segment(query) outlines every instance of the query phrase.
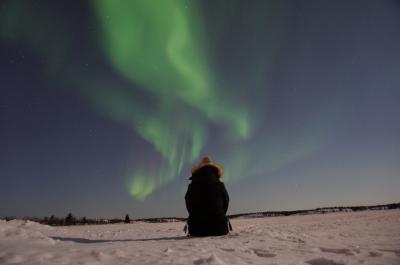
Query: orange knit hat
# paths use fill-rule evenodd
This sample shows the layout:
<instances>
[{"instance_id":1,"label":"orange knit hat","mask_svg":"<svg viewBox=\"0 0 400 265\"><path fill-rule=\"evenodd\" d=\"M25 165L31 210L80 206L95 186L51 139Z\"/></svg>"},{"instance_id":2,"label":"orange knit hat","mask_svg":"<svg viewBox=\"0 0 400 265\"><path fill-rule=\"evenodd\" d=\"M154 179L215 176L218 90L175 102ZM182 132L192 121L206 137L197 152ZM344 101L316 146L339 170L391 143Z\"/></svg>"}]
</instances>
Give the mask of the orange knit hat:
<instances>
[{"instance_id":1,"label":"orange knit hat","mask_svg":"<svg viewBox=\"0 0 400 265\"><path fill-rule=\"evenodd\" d=\"M217 174L219 178L223 176L223 169L221 165L219 164L213 163L211 159L207 156L206 156L202 158L202 159L198 165L192 168L191 173L193 174L198 170L206 166L210 166L216 169L217 170Z\"/></svg>"}]
</instances>

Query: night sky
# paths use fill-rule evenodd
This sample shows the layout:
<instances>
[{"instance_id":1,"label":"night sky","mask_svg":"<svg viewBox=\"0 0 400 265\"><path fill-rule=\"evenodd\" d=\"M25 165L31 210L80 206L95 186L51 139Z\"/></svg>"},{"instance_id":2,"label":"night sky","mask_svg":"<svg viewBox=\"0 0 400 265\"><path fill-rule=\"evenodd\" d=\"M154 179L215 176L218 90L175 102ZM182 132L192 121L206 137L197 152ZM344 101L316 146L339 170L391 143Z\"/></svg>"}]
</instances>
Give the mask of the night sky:
<instances>
[{"instance_id":1,"label":"night sky","mask_svg":"<svg viewBox=\"0 0 400 265\"><path fill-rule=\"evenodd\" d=\"M314 1L152 0L125 1L121 0L66 1L40 0L1 0L0 5L0 216L65 216L69 211L78 216L99 217L121 217L128 212L131 217L186 216L184 198L191 169L204 154L224 166L224 181L231 198L229 213L274 210L288 210L340 205L361 205L400 202L400 1L371 0L349 1Z\"/></svg>"}]
</instances>

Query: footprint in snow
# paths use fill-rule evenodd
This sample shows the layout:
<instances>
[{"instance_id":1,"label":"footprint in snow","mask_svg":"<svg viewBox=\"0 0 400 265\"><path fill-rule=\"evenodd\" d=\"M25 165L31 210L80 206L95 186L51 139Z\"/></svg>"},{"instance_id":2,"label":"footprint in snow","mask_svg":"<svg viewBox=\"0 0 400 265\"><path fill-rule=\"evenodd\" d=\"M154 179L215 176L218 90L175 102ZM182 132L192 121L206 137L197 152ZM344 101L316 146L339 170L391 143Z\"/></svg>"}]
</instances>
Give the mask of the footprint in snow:
<instances>
[{"instance_id":1,"label":"footprint in snow","mask_svg":"<svg viewBox=\"0 0 400 265\"><path fill-rule=\"evenodd\" d=\"M338 249L330 248L325 248L321 247L320 249L322 252L338 254L342 254L348 256L353 256L354 254L350 249L342 248Z\"/></svg>"},{"instance_id":2,"label":"footprint in snow","mask_svg":"<svg viewBox=\"0 0 400 265\"><path fill-rule=\"evenodd\" d=\"M317 259L312 259L305 262L311 265L345 265L345 263L341 261L335 261L330 259L322 258L315 258Z\"/></svg>"},{"instance_id":3,"label":"footprint in snow","mask_svg":"<svg viewBox=\"0 0 400 265\"><path fill-rule=\"evenodd\" d=\"M400 249L378 249L379 251L386 252L391 252L395 254L396 256L400 256Z\"/></svg>"},{"instance_id":4,"label":"footprint in snow","mask_svg":"<svg viewBox=\"0 0 400 265\"><path fill-rule=\"evenodd\" d=\"M371 251L369 253L369 257L378 257L383 256L383 253L379 252Z\"/></svg>"},{"instance_id":5,"label":"footprint in snow","mask_svg":"<svg viewBox=\"0 0 400 265\"><path fill-rule=\"evenodd\" d=\"M286 238L288 239L288 240L295 243L303 243L301 244L307 243L302 239L294 236L290 236Z\"/></svg>"},{"instance_id":6,"label":"footprint in snow","mask_svg":"<svg viewBox=\"0 0 400 265\"><path fill-rule=\"evenodd\" d=\"M276 256L276 254L272 253L267 250L259 249L253 249L254 254L255 254L260 257L271 258Z\"/></svg>"},{"instance_id":7,"label":"footprint in snow","mask_svg":"<svg viewBox=\"0 0 400 265\"><path fill-rule=\"evenodd\" d=\"M228 252L233 252L236 250L232 248L219 248L222 250Z\"/></svg>"}]
</instances>

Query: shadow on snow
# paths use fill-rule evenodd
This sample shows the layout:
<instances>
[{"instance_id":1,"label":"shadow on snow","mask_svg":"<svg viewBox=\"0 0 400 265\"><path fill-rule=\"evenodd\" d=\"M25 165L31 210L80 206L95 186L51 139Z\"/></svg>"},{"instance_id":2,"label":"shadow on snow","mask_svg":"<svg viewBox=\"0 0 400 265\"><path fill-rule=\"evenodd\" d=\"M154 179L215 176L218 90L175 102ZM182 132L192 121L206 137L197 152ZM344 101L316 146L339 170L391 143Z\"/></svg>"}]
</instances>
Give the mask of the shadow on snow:
<instances>
[{"instance_id":1,"label":"shadow on snow","mask_svg":"<svg viewBox=\"0 0 400 265\"><path fill-rule=\"evenodd\" d=\"M117 239L113 240L113 239L108 240L90 239L83 238L65 237L51 237L52 239L57 240L64 241L68 241L78 243L88 244L99 243L120 242L133 242L137 241L138 242L151 241L172 240L180 240L189 239L192 237L184 236L178 236L176 237L162 237L154 238L134 239Z\"/></svg>"}]
</instances>

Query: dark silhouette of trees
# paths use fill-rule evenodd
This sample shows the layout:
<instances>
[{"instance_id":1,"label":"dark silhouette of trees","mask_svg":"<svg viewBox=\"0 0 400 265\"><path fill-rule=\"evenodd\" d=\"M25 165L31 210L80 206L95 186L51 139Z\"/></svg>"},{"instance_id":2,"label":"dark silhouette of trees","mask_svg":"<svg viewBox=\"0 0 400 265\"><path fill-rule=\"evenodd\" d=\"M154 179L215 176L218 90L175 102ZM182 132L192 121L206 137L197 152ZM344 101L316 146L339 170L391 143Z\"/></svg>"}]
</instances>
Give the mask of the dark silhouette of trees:
<instances>
[{"instance_id":1,"label":"dark silhouette of trees","mask_svg":"<svg viewBox=\"0 0 400 265\"><path fill-rule=\"evenodd\" d=\"M51 225L56 225L56 223L55 216L53 215L51 215L48 221L48 224Z\"/></svg>"},{"instance_id":2,"label":"dark silhouette of trees","mask_svg":"<svg viewBox=\"0 0 400 265\"><path fill-rule=\"evenodd\" d=\"M126 223L130 223L130 218L128 214L126 214L125 219L124 223L125 222Z\"/></svg>"},{"instance_id":3,"label":"dark silhouette of trees","mask_svg":"<svg viewBox=\"0 0 400 265\"><path fill-rule=\"evenodd\" d=\"M74 225L76 223L76 219L70 212L65 219L65 225Z\"/></svg>"}]
</instances>

